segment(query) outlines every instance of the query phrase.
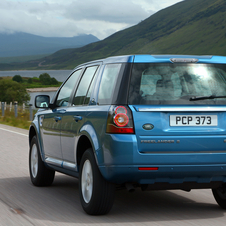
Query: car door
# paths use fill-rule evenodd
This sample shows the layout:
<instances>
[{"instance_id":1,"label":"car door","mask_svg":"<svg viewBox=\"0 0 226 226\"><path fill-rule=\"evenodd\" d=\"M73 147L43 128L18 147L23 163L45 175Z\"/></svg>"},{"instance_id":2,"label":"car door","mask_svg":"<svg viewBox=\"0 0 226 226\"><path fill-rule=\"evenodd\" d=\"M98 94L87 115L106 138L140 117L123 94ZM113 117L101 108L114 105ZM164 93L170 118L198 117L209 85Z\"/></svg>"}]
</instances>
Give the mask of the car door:
<instances>
[{"instance_id":1,"label":"car door","mask_svg":"<svg viewBox=\"0 0 226 226\"><path fill-rule=\"evenodd\" d=\"M61 140L62 152L64 161L63 165L64 167L72 170L76 170L75 155L76 157L76 141L81 127L85 124L86 120L86 113L88 105L90 101L90 98L93 85L94 78L97 72L99 65L95 65L86 68L75 93L71 106L67 108L63 116L62 121Z\"/></svg>"},{"instance_id":2,"label":"car door","mask_svg":"<svg viewBox=\"0 0 226 226\"><path fill-rule=\"evenodd\" d=\"M71 94L81 72L81 68L80 70L75 71L67 80L61 88L57 95L56 100L55 98L54 104L55 106L53 110L47 110L40 118L40 126L43 144L44 154L45 152L45 158L47 162L50 162L56 165L61 165L62 159L61 143L60 139L61 131L61 122L63 114L66 112Z\"/></svg>"}]
</instances>

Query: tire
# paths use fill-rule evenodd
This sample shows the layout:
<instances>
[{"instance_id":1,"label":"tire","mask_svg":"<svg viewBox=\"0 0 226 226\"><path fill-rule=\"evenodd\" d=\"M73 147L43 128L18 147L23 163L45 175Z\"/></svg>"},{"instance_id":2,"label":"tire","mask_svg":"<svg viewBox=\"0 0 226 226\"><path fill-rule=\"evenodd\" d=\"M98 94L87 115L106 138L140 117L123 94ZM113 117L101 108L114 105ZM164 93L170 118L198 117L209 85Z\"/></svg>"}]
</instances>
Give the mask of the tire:
<instances>
[{"instance_id":1,"label":"tire","mask_svg":"<svg viewBox=\"0 0 226 226\"><path fill-rule=\"evenodd\" d=\"M101 174L97 165L95 159L93 152L91 148L88 148L85 152L82 157L80 166L79 183L79 192L81 204L84 210L87 214L94 215L103 215L108 213L111 209L113 205L114 199L115 189L115 185L106 181Z\"/></svg>"},{"instance_id":2,"label":"tire","mask_svg":"<svg viewBox=\"0 0 226 226\"><path fill-rule=\"evenodd\" d=\"M221 208L226 209L226 184L223 184L220 188L214 189L212 189L213 194L216 201Z\"/></svg>"},{"instance_id":3,"label":"tire","mask_svg":"<svg viewBox=\"0 0 226 226\"><path fill-rule=\"evenodd\" d=\"M31 141L29 155L29 170L31 182L36 186L50 186L53 182L55 174L55 171L48 169L45 165L41 158L40 153L38 142L36 136L34 136Z\"/></svg>"}]
</instances>

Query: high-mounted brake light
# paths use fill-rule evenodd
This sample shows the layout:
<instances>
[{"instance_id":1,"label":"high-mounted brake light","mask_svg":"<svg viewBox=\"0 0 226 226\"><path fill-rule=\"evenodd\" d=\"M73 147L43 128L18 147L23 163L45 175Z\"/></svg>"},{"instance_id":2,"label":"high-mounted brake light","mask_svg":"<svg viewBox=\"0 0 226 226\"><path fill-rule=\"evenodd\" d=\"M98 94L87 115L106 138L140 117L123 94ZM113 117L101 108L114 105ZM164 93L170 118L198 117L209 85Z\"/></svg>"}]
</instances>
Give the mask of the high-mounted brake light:
<instances>
[{"instance_id":1,"label":"high-mounted brake light","mask_svg":"<svg viewBox=\"0 0 226 226\"><path fill-rule=\"evenodd\" d=\"M176 63L194 63L198 62L198 59L192 58L171 58L171 60L170 58L171 62Z\"/></svg>"},{"instance_id":2,"label":"high-mounted brake light","mask_svg":"<svg viewBox=\"0 0 226 226\"><path fill-rule=\"evenodd\" d=\"M109 133L119 133L123 134L134 133L133 121L132 116L131 110L126 106L111 106L110 110L109 111L107 125L106 132Z\"/></svg>"}]
</instances>

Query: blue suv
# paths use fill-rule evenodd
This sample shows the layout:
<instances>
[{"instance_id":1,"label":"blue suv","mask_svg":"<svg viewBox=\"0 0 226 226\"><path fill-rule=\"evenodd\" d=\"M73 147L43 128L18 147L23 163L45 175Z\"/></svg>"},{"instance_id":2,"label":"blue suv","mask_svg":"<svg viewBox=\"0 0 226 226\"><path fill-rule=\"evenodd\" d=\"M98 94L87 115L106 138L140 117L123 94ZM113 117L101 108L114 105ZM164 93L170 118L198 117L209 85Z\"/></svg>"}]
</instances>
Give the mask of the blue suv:
<instances>
[{"instance_id":1,"label":"blue suv","mask_svg":"<svg viewBox=\"0 0 226 226\"><path fill-rule=\"evenodd\" d=\"M79 189L81 204L85 212L92 215L105 214L109 212L113 204L115 189L121 187L133 190L138 187L144 190L180 189L186 190L211 188L217 203L226 210L226 57L216 56L147 55L132 55L112 57L90 62L77 66L55 94L51 101L48 95L38 95L35 100L35 106L40 109L36 114L29 130L29 142L30 146L29 163L30 176L32 183L36 186L46 186L51 185L54 179L55 171L79 178Z\"/></svg>"}]
</instances>

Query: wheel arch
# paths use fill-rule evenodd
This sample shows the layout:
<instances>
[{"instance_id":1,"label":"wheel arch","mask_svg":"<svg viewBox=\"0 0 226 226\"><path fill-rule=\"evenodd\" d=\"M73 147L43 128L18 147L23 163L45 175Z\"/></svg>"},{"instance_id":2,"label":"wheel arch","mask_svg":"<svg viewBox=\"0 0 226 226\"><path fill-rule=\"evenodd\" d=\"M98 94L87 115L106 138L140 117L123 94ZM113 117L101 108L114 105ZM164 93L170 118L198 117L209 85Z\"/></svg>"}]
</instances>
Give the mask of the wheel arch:
<instances>
[{"instance_id":1,"label":"wheel arch","mask_svg":"<svg viewBox=\"0 0 226 226\"><path fill-rule=\"evenodd\" d=\"M100 148L97 135L94 129L91 125L86 125L82 127L80 131L81 133L79 139L77 143L76 154L76 158L77 168L79 172L79 168L81 161L82 157L84 153L88 148L92 148L93 152L97 165L100 165L98 164L100 161Z\"/></svg>"},{"instance_id":2,"label":"wheel arch","mask_svg":"<svg viewBox=\"0 0 226 226\"><path fill-rule=\"evenodd\" d=\"M76 157L78 170L79 172L79 168L81 161L82 157L84 153L88 148L92 148L92 150L94 150L90 140L86 135L84 135L80 136L80 137L77 144L77 148Z\"/></svg>"},{"instance_id":3,"label":"wheel arch","mask_svg":"<svg viewBox=\"0 0 226 226\"><path fill-rule=\"evenodd\" d=\"M31 141L34 136L37 136L37 134L36 130L33 125L31 125L29 131L29 146L31 143Z\"/></svg>"},{"instance_id":4,"label":"wheel arch","mask_svg":"<svg viewBox=\"0 0 226 226\"><path fill-rule=\"evenodd\" d=\"M40 135L37 130L36 126L32 123L30 126L29 131L29 146L30 146L32 138L35 136L36 136L38 143L39 147L39 151L42 159L44 162L44 158L42 148L40 142L40 137L39 137Z\"/></svg>"}]
</instances>

